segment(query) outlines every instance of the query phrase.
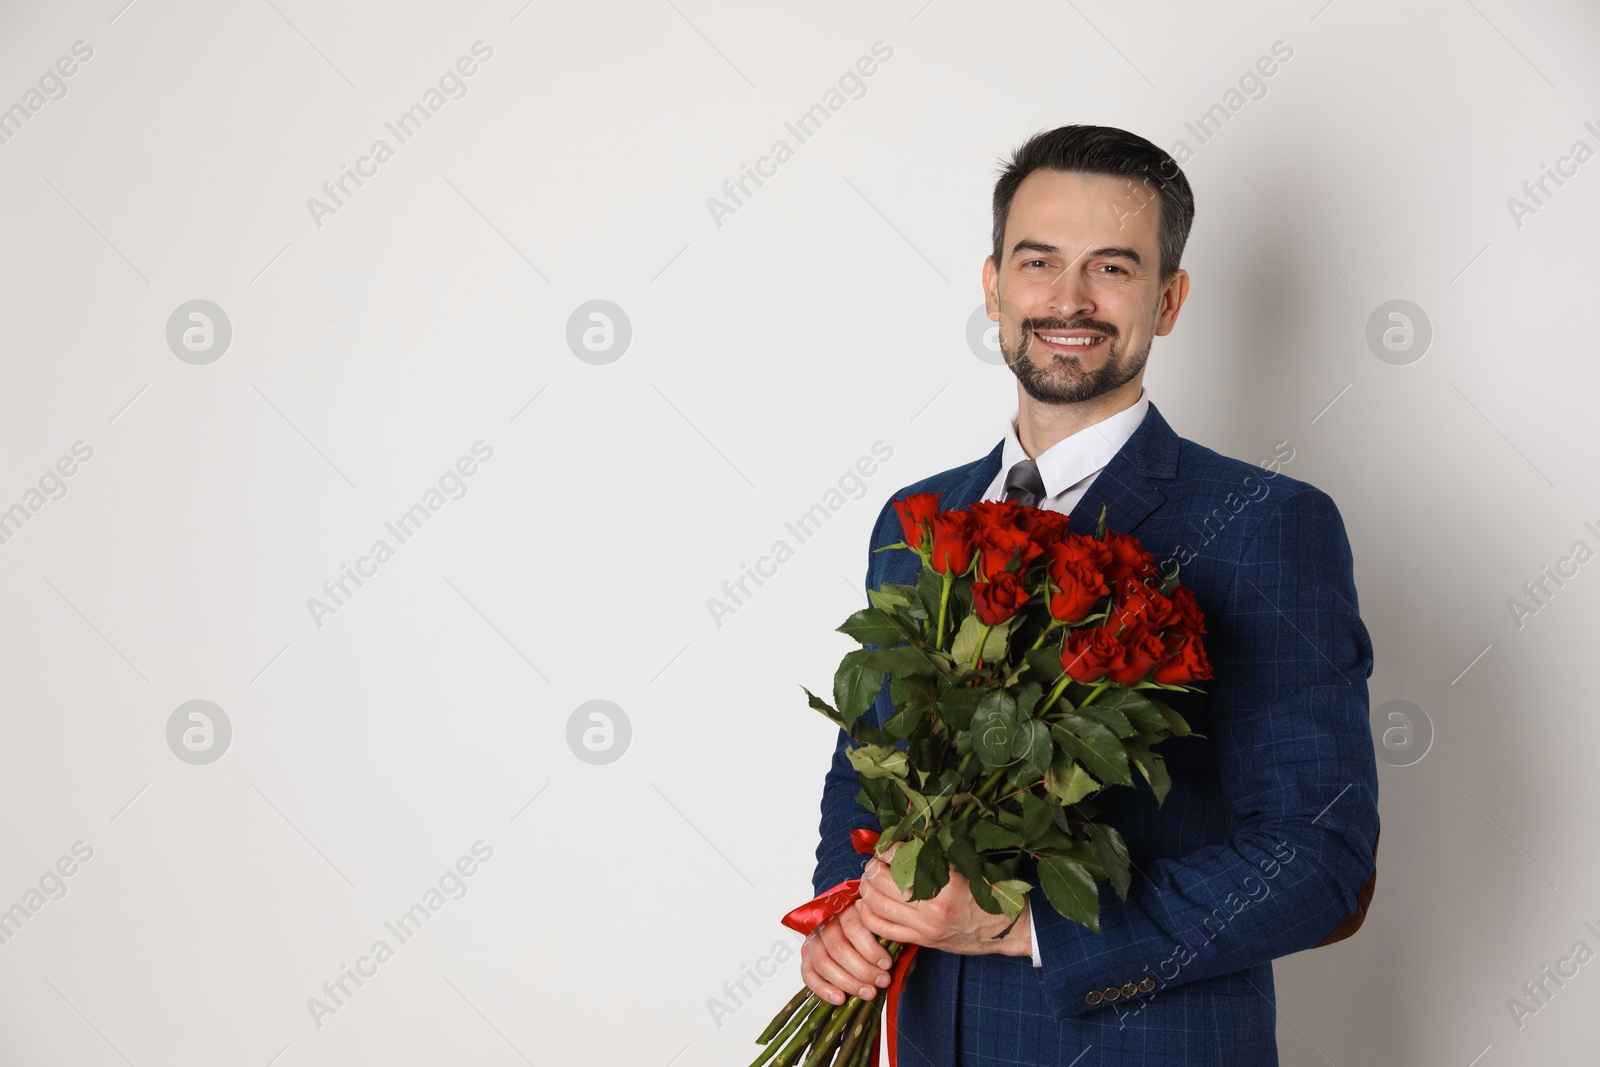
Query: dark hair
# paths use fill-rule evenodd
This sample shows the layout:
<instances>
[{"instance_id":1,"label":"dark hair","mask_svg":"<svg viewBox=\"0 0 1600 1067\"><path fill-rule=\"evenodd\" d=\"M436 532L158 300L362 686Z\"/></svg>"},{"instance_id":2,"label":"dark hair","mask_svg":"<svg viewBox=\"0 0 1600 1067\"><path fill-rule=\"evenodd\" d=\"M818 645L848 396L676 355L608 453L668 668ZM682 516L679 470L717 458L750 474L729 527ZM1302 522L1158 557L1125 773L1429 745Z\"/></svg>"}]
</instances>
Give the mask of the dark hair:
<instances>
[{"instance_id":1,"label":"dark hair","mask_svg":"<svg viewBox=\"0 0 1600 1067\"><path fill-rule=\"evenodd\" d=\"M1004 263L1002 244L1009 210L1018 186L1037 168L1128 178L1141 178L1155 186L1159 197L1159 253L1161 282L1167 281L1178 268L1194 216L1194 199L1189 183L1173 158L1148 140L1116 127L1069 125L1033 135L1008 160L1002 160L1002 172L995 185L993 197L993 256L997 267Z\"/></svg>"}]
</instances>

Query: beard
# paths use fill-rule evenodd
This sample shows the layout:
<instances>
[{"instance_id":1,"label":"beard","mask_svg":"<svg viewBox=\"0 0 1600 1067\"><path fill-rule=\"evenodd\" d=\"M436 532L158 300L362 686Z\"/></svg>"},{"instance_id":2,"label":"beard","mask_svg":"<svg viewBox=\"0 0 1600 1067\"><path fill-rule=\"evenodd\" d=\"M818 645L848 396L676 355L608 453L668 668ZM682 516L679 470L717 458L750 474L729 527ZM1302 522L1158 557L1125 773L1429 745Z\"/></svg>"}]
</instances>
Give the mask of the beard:
<instances>
[{"instance_id":1,"label":"beard","mask_svg":"<svg viewBox=\"0 0 1600 1067\"><path fill-rule=\"evenodd\" d=\"M1145 367L1153 342L1153 334L1136 356L1126 351L1115 327L1108 323L1084 319L1069 321L1054 317L1022 320L1020 343L1008 347L1004 329L1000 331L1001 350L1006 362L1027 394L1037 402L1049 404L1076 404L1099 397L1131 381ZM1108 351L1104 361L1096 370L1084 371L1081 356L1049 352L1034 344L1036 330L1044 331L1093 330L1103 334ZM1039 360L1034 359L1038 348Z\"/></svg>"}]
</instances>

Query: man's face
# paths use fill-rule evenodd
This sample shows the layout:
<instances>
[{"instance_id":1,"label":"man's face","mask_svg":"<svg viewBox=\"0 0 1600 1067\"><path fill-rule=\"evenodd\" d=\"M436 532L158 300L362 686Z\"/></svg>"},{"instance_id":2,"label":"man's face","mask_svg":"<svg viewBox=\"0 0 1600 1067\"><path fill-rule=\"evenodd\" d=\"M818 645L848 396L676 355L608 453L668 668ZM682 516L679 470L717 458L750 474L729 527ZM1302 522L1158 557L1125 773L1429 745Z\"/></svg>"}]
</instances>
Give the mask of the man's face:
<instances>
[{"instance_id":1,"label":"man's face","mask_svg":"<svg viewBox=\"0 0 1600 1067\"><path fill-rule=\"evenodd\" d=\"M1040 169L1031 172L1018 187L1008 214L1000 264L986 257L983 274L989 318L999 321L1002 354L1029 396L1044 404L1082 403L1140 378L1154 337L1170 332L1188 288L1187 273L1179 269L1164 286L1159 279L1159 200L1150 183L1121 178Z\"/></svg>"}]
</instances>

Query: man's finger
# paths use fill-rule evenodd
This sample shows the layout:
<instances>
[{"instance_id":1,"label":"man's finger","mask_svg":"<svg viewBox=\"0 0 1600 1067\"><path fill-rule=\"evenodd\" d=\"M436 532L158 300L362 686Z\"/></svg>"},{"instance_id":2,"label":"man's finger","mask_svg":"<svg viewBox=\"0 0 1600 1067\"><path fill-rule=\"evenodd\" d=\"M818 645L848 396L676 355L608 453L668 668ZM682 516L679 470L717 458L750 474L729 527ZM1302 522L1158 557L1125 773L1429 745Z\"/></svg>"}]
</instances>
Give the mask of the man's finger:
<instances>
[{"instance_id":1,"label":"man's finger","mask_svg":"<svg viewBox=\"0 0 1600 1067\"><path fill-rule=\"evenodd\" d=\"M822 928L822 940L833 960L848 972L852 984L844 987L854 991L856 986L875 984L878 977L882 972L872 961L882 954L875 941L870 942L876 950L864 956L844 925L841 916L828 921ZM848 907L847 912L854 911Z\"/></svg>"},{"instance_id":2,"label":"man's finger","mask_svg":"<svg viewBox=\"0 0 1600 1067\"><path fill-rule=\"evenodd\" d=\"M842 943L842 938L832 938L825 931L823 937L812 945L813 950L821 947L822 951L814 951L811 960L813 968L820 977L838 991L869 1000L876 985L869 979L865 979L853 973L835 953L836 946ZM859 959L853 948L845 946L844 950Z\"/></svg>"},{"instance_id":3,"label":"man's finger","mask_svg":"<svg viewBox=\"0 0 1600 1067\"><path fill-rule=\"evenodd\" d=\"M863 906L858 900L839 915L840 926L852 944L865 959L876 964L881 973L873 978L880 987L887 984L888 970L892 962L887 953L861 920L860 911Z\"/></svg>"},{"instance_id":4,"label":"man's finger","mask_svg":"<svg viewBox=\"0 0 1600 1067\"><path fill-rule=\"evenodd\" d=\"M885 917L879 912L869 908L863 910L862 917L863 922L871 932L886 939L904 944L924 944L927 940L918 930Z\"/></svg>"},{"instance_id":5,"label":"man's finger","mask_svg":"<svg viewBox=\"0 0 1600 1067\"><path fill-rule=\"evenodd\" d=\"M869 885L880 894L904 901L909 899L909 891L900 889L894 879L887 862L881 860L875 863L869 863L863 874L861 885L863 890Z\"/></svg>"},{"instance_id":6,"label":"man's finger","mask_svg":"<svg viewBox=\"0 0 1600 1067\"><path fill-rule=\"evenodd\" d=\"M845 998L843 993L839 988L823 979L817 972L813 964L812 957L820 946L816 943L807 943L802 950L802 960L801 973L804 984L821 998L831 1003L842 1003Z\"/></svg>"}]
</instances>

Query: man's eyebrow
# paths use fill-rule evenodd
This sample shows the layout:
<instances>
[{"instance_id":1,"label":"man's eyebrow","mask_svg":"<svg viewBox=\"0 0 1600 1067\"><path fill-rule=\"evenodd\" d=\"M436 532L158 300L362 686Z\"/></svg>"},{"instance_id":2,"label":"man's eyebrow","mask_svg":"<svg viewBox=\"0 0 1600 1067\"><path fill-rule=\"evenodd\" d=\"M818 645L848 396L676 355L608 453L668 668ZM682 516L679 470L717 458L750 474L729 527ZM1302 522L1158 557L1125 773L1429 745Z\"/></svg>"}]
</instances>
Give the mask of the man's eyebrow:
<instances>
[{"instance_id":1,"label":"man's eyebrow","mask_svg":"<svg viewBox=\"0 0 1600 1067\"><path fill-rule=\"evenodd\" d=\"M1138 266L1142 266L1142 258L1138 251L1130 247L1122 246L1105 246L1082 254L1089 258L1123 258ZM1031 239L1021 239L1014 245L1011 253L1013 257L1024 250L1049 255L1055 255L1061 252L1059 247L1048 243Z\"/></svg>"}]
</instances>

